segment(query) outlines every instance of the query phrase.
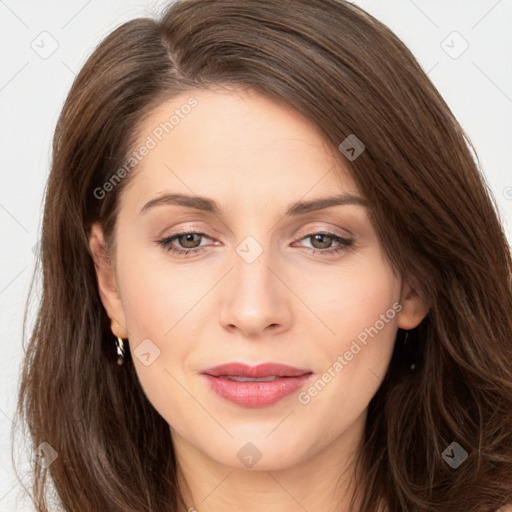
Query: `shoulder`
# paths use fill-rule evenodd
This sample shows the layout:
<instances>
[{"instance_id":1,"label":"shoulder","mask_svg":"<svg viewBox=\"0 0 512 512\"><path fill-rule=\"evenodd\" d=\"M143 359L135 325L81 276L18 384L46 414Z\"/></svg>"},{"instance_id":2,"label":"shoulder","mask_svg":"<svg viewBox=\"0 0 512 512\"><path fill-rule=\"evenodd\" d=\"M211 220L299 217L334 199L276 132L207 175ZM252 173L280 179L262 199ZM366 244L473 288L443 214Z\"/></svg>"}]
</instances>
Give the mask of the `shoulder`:
<instances>
[{"instance_id":1,"label":"shoulder","mask_svg":"<svg viewBox=\"0 0 512 512\"><path fill-rule=\"evenodd\" d=\"M497 512L512 512L512 503L507 505L506 505L500 508Z\"/></svg>"}]
</instances>

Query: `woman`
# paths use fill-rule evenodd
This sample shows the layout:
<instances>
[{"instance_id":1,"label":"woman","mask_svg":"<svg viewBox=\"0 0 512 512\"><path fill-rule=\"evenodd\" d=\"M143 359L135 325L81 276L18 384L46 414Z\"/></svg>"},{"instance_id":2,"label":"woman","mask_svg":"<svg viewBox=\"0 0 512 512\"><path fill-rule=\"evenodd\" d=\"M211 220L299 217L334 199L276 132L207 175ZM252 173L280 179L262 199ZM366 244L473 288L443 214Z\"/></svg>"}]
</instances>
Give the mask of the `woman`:
<instances>
[{"instance_id":1,"label":"woman","mask_svg":"<svg viewBox=\"0 0 512 512\"><path fill-rule=\"evenodd\" d=\"M137 19L124 24L107 37L90 57L70 90L56 129L53 160L46 198L42 239L44 293L26 357L20 391L19 413L28 425L37 456L32 478L36 510L47 510L47 491L52 485L65 511L260 511L495 511L512 501L512 307L510 251L485 184L468 148L468 138L409 50L385 26L353 4L337 0L264 1L187 0L170 5L160 21Z\"/></svg>"}]
</instances>

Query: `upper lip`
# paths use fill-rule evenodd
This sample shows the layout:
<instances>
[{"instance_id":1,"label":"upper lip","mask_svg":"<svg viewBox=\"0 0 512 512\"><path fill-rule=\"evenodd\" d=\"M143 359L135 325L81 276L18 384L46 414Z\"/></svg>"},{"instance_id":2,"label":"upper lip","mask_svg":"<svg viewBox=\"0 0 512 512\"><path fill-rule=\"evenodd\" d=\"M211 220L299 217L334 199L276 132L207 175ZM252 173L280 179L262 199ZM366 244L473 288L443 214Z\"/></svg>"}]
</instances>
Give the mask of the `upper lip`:
<instances>
[{"instance_id":1,"label":"upper lip","mask_svg":"<svg viewBox=\"0 0 512 512\"><path fill-rule=\"evenodd\" d=\"M205 369L201 373L216 377L221 376L236 376L254 378L260 378L272 376L285 377L295 377L310 373L311 373L311 370L298 368L278 363L266 363L255 366L249 366L245 364L233 362Z\"/></svg>"}]
</instances>

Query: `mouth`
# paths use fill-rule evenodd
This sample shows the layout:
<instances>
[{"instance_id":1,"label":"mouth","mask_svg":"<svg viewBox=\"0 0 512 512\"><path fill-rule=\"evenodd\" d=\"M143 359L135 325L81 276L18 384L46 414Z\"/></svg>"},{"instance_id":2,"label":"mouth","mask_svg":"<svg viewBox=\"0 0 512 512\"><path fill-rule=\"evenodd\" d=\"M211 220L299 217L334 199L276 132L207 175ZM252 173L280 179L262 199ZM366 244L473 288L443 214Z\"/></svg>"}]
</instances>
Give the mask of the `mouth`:
<instances>
[{"instance_id":1,"label":"mouth","mask_svg":"<svg viewBox=\"0 0 512 512\"><path fill-rule=\"evenodd\" d=\"M227 379L230 380L240 382L268 382L273 381L277 379L284 378L289 378L291 377L279 376L272 376L257 378L238 376L223 375L221 376L214 376L214 377Z\"/></svg>"},{"instance_id":2,"label":"mouth","mask_svg":"<svg viewBox=\"0 0 512 512\"><path fill-rule=\"evenodd\" d=\"M246 378L254 380L263 379L268 379L286 377L296 377L313 372L309 369L302 369L278 363L266 363L255 366L249 366L244 363L228 363L203 370L201 373L215 377L238 378Z\"/></svg>"},{"instance_id":3,"label":"mouth","mask_svg":"<svg viewBox=\"0 0 512 512\"><path fill-rule=\"evenodd\" d=\"M313 373L310 369L302 369L276 363L268 363L251 367L241 363L230 363L204 370L202 374L211 389L218 396L240 406L249 407L263 407L272 405L301 388L312 377Z\"/></svg>"}]
</instances>

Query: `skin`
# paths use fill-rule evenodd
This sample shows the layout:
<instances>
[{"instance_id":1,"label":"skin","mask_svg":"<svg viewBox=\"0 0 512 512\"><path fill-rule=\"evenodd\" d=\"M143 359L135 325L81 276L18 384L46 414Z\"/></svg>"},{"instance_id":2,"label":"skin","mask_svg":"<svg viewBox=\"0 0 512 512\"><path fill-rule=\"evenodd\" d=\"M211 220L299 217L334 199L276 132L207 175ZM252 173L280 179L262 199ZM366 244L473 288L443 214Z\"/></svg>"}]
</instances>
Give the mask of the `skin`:
<instances>
[{"instance_id":1,"label":"skin","mask_svg":"<svg viewBox=\"0 0 512 512\"><path fill-rule=\"evenodd\" d=\"M368 405L380 385L390 360L398 327L410 329L419 324L428 311L415 289L394 273L369 220L367 207L355 204L339 205L293 217L283 215L290 203L345 193L363 197L345 168L347 162L338 150L329 146L315 126L296 112L253 92L212 88L177 97L158 106L140 127L140 146L154 128L192 95L199 103L137 166L133 180L122 193L116 231L117 250L110 260L104 255L105 243L100 224L93 225L89 242L95 261L100 293L115 335L128 339L138 377L147 397L169 424L177 458L192 494L185 493L187 503L201 512L236 511L348 510L353 462L364 428ZM397 303L403 308L344 366L307 405L298 402L297 392L268 407L252 409L236 405L213 394L200 375L202 369L234 360L252 365L273 361L313 371L315 382L350 348L353 340ZM206 196L218 202L224 212L219 215L175 205L160 205L138 214L145 203L165 192ZM169 252L156 241L188 229L208 235L190 240L175 238L171 245L184 249L200 245L204 249L195 255L181 256ZM249 235L264 249L254 262L247 263L236 248ZM146 367L133 351L147 338L161 353ZM330 256L325 251L340 246L334 239L317 240L311 235L323 231L354 240L352 246ZM262 458L249 469L236 455L248 441L257 447Z\"/></svg>"}]
</instances>

